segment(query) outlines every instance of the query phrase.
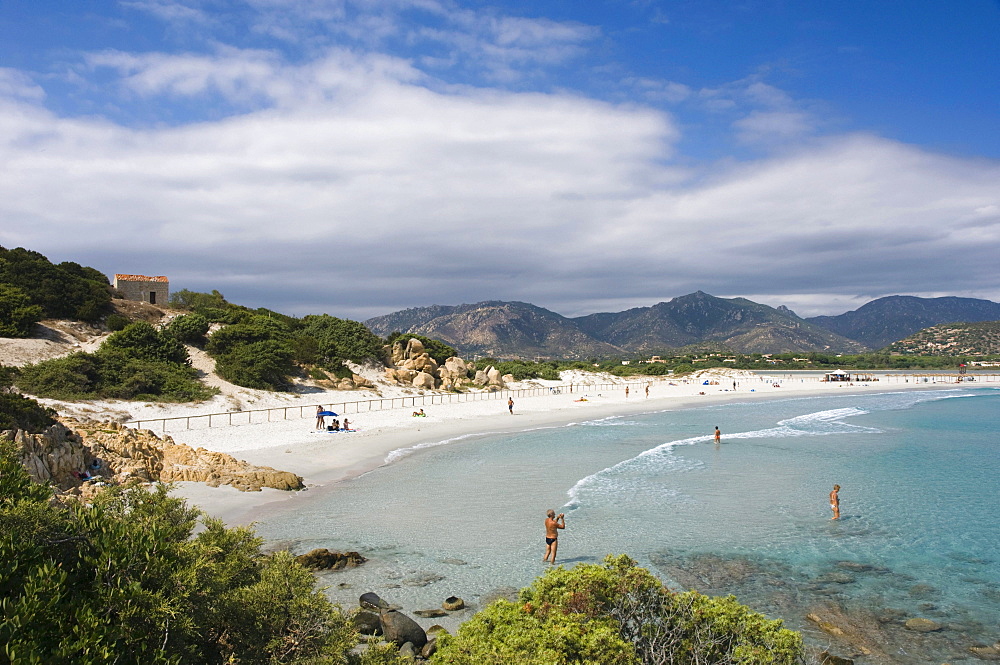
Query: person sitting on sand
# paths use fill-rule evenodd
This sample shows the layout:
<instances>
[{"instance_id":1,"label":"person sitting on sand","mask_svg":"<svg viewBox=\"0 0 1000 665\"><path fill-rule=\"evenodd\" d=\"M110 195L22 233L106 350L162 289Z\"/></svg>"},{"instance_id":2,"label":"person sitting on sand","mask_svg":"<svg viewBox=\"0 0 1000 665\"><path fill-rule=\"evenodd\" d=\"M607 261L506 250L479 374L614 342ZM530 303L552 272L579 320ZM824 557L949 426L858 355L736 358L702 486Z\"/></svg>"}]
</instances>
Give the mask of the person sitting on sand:
<instances>
[{"instance_id":1,"label":"person sitting on sand","mask_svg":"<svg viewBox=\"0 0 1000 665\"><path fill-rule=\"evenodd\" d=\"M412 417L426 417L426 415L423 409L422 408L418 411L414 411L412 415L414 416Z\"/></svg>"},{"instance_id":2,"label":"person sitting on sand","mask_svg":"<svg viewBox=\"0 0 1000 665\"><path fill-rule=\"evenodd\" d=\"M840 487L839 484L835 484L829 496L830 498L830 506L833 512L832 520L838 520L840 517L839 494Z\"/></svg>"},{"instance_id":3,"label":"person sitting on sand","mask_svg":"<svg viewBox=\"0 0 1000 665\"><path fill-rule=\"evenodd\" d=\"M338 419L334 418L332 421L332 431L339 431L340 429L340 423Z\"/></svg>"},{"instance_id":4,"label":"person sitting on sand","mask_svg":"<svg viewBox=\"0 0 1000 665\"><path fill-rule=\"evenodd\" d=\"M556 515L553 509L549 509L545 521L545 533L546 551L542 561L547 561L551 558L550 564L555 564L558 543L558 529L565 529L565 517L563 513Z\"/></svg>"},{"instance_id":5,"label":"person sitting on sand","mask_svg":"<svg viewBox=\"0 0 1000 665\"><path fill-rule=\"evenodd\" d=\"M349 428L349 421L345 416L343 423L343 431L350 431Z\"/></svg>"}]
</instances>

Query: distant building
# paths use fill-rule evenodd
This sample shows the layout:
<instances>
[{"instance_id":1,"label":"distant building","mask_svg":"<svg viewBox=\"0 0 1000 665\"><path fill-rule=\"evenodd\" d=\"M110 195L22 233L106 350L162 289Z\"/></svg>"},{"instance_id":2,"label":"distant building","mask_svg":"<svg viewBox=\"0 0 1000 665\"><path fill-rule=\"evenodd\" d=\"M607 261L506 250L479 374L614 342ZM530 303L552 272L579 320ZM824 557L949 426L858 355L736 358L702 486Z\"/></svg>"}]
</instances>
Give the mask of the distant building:
<instances>
[{"instance_id":1,"label":"distant building","mask_svg":"<svg viewBox=\"0 0 1000 665\"><path fill-rule=\"evenodd\" d=\"M121 294L124 299L147 302L154 305L166 305L169 297L169 279L165 276L151 276L127 274L115 274L113 285Z\"/></svg>"}]
</instances>

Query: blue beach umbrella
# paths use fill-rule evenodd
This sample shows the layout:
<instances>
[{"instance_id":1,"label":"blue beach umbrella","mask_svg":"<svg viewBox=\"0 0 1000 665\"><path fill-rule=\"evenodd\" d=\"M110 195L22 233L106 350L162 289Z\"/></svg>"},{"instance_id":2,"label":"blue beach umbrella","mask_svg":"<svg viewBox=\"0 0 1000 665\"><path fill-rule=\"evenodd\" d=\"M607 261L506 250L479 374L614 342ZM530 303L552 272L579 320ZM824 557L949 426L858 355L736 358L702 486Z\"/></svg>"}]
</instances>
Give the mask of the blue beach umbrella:
<instances>
[{"instance_id":1,"label":"blue beach umbrella","mask_svg":"<svg viewBox=\"0 0 1000 665\"><path fill-rule=\"evenodd\" d=\"M334 412L330 411L321 411L317 413L317 416L337 416L338 414Z\"/></svg>"}]
</instances>

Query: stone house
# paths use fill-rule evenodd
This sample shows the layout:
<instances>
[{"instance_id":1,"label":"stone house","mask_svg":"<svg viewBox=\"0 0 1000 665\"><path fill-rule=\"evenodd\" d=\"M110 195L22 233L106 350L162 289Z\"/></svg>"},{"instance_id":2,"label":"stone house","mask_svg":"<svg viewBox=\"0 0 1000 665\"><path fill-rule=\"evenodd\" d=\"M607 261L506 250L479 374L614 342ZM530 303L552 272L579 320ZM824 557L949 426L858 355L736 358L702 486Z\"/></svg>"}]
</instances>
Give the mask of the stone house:
<instances>
[{"instance_id":1,"label":"stone house","mask_svg":"<svg viewBox=\"0 0 1000 665\"><path fill-rule=\"evenodd\" d=\"M154 305L166 305L169 297L169 279L165 276L151 276L127 274L115 274L113 285L121 294L124 299L147 302Z\"/></svg>"}]
</instances>

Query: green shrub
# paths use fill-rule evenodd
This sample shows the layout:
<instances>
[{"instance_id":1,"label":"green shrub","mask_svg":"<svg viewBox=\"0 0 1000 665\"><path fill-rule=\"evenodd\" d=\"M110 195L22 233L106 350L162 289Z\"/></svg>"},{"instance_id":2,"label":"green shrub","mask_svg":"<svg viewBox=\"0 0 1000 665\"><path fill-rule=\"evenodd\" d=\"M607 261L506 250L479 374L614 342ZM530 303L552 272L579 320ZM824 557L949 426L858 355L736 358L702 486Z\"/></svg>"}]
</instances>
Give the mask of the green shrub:
<instances>
[{"instance_id":1,"label":"green shrub","mask_svg":"<svg viewBox=\"0 0 1000 665\"><path fill-rule=\"evenodd\" d=\"M166 328L166 333L173 338L185 344L189 344L198 347L204 346L210 326L209 321L201 314L194 313L175 317Z\"/></svg>"},{"instance_id":2,"label":"green shrub","mask_svg":"<svg viewBox=\"0 0 1000 665\"><path fill-rule=\"evenodd\" d=\"M80 352L61 358L52 359L23 367L17 380L17 384L23 391L34 395L56 399L85 399L98 396L101 383L100 360L96 355Z\"/></svg>"},{"instance_id":3,"label":"green shrub","mask_svg":"<svg viewBox=\"0 0 1000 665\"><path fill-rule=\"evenodd\" d=\"M515 380L519 381L538 378L546 380L560 380L559 365L553 362L536 362L520 360L500 360L492 358L481 358L476 363L476 367L480 370L492 365L503 375L509 374L513 375Z\"/></svg>"},{"instance_id":4,"label":"green shrub","mask_svg":"<svg viewBox=\"0 0 1000 665\"><path fill-rule=\"evenodd\" d=\"M216 374L234 384L255 389L280 390L287 386L289 376L294 369L292 362L292 352L290 346L273 340L261 340L232 346L230 351L216 356Z\"/></svg>"},{"instance_id":5,"label":"green shrub","mask_svg":"<svg viewBox=\"0 0 1000 665\"><path fill-rule=\"evenodd\" d=\"M219 391L202 384L198 379L198 372L190 367L186 348L177 339L145 322L134 322L108 337L96 353L75 353L67 357L49 360L22 368L17 385L30 394L57 399L83 399L106 398L131 400L196 401L207 399Z\"/></svg>"},{"instance_id":6,"label":"green shrub","mask_svg":"<svg viewBox=\"0 0 1000 665\"><path fill-rule=\"evenodd\" d=\"M50 408L44 407L34 400L15 393L0 392L0 431L17 429L26 431L30 433L39 433L55 423L54 417L56 412Z\"/></svg>"},{"instance_id":7,"label":"green shrub","mask_svg":"<svg viewBox=\"0 0 1000 665\"><path fill-rule=\"evenodd\" d=\"M802 662L803 653L801 635L783 628L781 621L770 620L729 598L714 598L691 592L677 594L666 589L658 579L626 556L607 556L603 564L581 564L572 569L553 568L521 592L518 605L499 600L461 626L456 636L443 638L432 663L460 664L513 662L524 663L624 663L695 665L699 663L730 663L744 665L792 665ZM594 643L602 645L595 651L588 651Z\"/></svg>"},{"instance_id":8,"label":"green shrub","mask_svg":"<svg viewBox=\"0 0 1000 665\"><path fill-rule=\"evenodd\" d=\"M498 600L461 625L456 635L443 635L439 638L437 651L430 661L437 665L560 665L564 664L613 665L629 665L638 663L632 647L620 637L617 628L610 618L592 618L576 613L566 613L554 608L539 608Z\"/></svg>"},{"instance_id":9,"label":"green shrub","mask_svg":"<svg viewBox=\"0 0 1000 665\"><path fill-rule=\"evenodd\" d=\"M0 283L0 337L21 338L29 337L35 324L43 318L44 312L42 307L31 303L29 296L22 289Z\"/></svg>"},{"instance_id":10,"label":"green shrub","mask_svg":"<svg viewBox=\"0 0 1000 665\"><path fill-rule=\"evenodd\" d=\"M109 331L116 332L122 330L131 323L130 319L127 317L116 313L112 313L107 318L105 324Z\"/></svg>"},{"instance_id":11,"label":"green shrub","mask_svg":"<svg viewBox=\"0 0 1000 665\"><path fill-rule=\"evenodd\" d=\"M89 505L77 504L69 509L50 506L51 490L30 481L10 442L0 443L0 570L0 662L52 664L243 663L248 665L290 663L346 664L357 637L347 616L338 611L315 586L315 579L286 553L263 554L259 538L249 528L228 528L169 495L163 484L151 491L137 485L104 489Z\"/></svg>"},{"instance_id":12,"label":"green shrub","mask_svg":"<svg viewBox=\"0 0 1000 665\"><path fill-rule=\"evenodd\" d=\"M314 338L318 345L319 364L332 369L339 367L344 361L362 362L369 359L381 358L384 341L372 333L363 324L351 320L341 319L324 314L319 316L311 315L303 318L302 334Z\"/></svg>"},{"instance_id":13,"label":"green shrub","mask_svg":"<svg viewBox=\"0 0 1000 665\"><path fill-rule=\"evenodd\" d=\"M187 351L181 342L170 335L156 329L150 324L143 321L128 324L124 329L109 336L103 343L97 353L102 354L110 354L119 351L133 358L179 364L185 364L189 363Z\"/></svg>"}]
</instances>

